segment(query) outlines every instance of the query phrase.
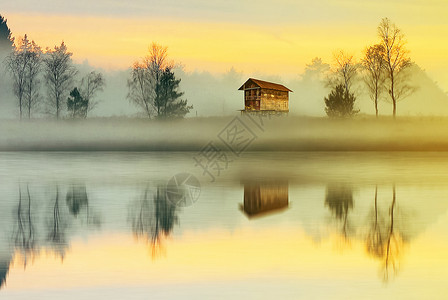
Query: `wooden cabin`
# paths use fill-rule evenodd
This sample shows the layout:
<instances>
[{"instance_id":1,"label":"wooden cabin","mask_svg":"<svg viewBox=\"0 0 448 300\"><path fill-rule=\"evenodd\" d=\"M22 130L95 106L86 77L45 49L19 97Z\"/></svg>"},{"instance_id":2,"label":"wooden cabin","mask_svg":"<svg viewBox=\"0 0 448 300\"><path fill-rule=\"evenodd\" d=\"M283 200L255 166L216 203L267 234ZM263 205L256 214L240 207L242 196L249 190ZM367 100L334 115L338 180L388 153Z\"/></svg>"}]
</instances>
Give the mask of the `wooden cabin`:
<instances>
[{"instance_id":1,"label":"wooden cabin","mask_svg":"<svg viewBox=\"0 0 448 300\"><path fill-rule=\"evenodd\" d=\"M254 182L248 182L244 183L244 204L240 208L248 217L252 217L264 215L267 213L278 211L288 208L288 181L256 181Z\"/></svg>"},{"instance_id":2,"label":"wooden cabin","mask_svg":"<svg viewBox=\"0 0 448 300\"><path fill-rule=\"evenodd\" d=\"M244 91L245 108L242 112L254 112L258 111L265 112L289 112L289 92L293 92L283 85L260 80L252 78L250 78L238 89Z\"/></svg>"}]
</instances>

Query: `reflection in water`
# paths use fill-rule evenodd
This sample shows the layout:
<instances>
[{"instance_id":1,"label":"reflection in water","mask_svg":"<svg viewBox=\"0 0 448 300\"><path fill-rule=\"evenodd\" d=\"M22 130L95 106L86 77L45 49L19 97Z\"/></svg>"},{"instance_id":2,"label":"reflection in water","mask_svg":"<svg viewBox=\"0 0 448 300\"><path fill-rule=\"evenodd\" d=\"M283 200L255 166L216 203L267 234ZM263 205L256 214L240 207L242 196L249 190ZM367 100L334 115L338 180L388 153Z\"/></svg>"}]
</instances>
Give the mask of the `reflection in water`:
<instances>
[{"instance_id":1,"label":"reflection in water","mask_svg":"<svg viewBox=\"0 0 448 300\"><path fill-rule=\"evenodd\" d=\"M388 218L385 220L379 215L377 185L375 189L374 208L374 220L366 239L367 252L381 261L381 266L384 280L387 282L391 274L396 274L399 267L399 263L402 253L403 246L406 241L402 232L396 224L397 205L396 192L396 187L394 183L392 193L392 199L389 207L388 208Z\"/></svg>"},{"instance_id":2,"label":"reflection in water","mask_svg":"<svg viewBox=\"0 0 448 300\"><path fill-rule=\"evenodd\" d=\"M259 181L244 183L244 203L242 207L239 207L250 217L257 216L287 208L288 206L288 181L277 181L271 180L269 181Z\"/></svg>"},{"instance_id":3,"label":"reflection in water","mask_svg":"<svg viewBox=\"0 0 448 300\"><path fill-rule=\"evenodd\" d=\"M373 215L373 219L370 225L370 227L366 237L366 248L368 253L374 257L380 258L383 257L384 249L384 235L383 230L385 225L384 220L378 208L378 187L376 184L375 189L374 202Z\"/></svg>"},{"instance_id":4,"label":"reflection in water","mask_svg":"<svg viewBox=\"0 0 448 300\"><path fill-rule=\"evenodd\" d=\"M100 215L91 209L85 184L72 184L68 189L66 196L66 203L68 207L70 214L77 218L81 216L86 219L87 225L92 225L96 227L99 227L101 223Z\"/></svg>"},{"instance_id":5,"label":"reflection in water","mask_svg":"<svg viewBox=\"0 0 448 300\"><path fill-rule=\"evenodd\" d=\"M7 275L8 275L9 270L11 261L11 258L3 258L3 256L0 260L0 290L4 284L5 284Z\"/></svg>"},{"instance_id":6,"label":"reflection in water","mask_svg":"<svg viewBox=\"0 0 448 300\"><path fill-rule=\"evenodd\" d=\"M26 186L26 192L22 191L22 187L19 183L19 200L15 216L16 216L16 225L13 234L15 248L20 251L24 261L25 266L29 256L33 256L36 251L35 232L35 227L33 223L33 216L31 210L31 202L32 202L28 183Z\"/></svg>"},{"instance_id":7,"label":"reflection in water","mask_svg":"<svg viewBox=\"0 0 448 300\"><path fill-rule=\"evenodd\" d=\"M48 242L50 243L50 247L54 250L54 253L58 255L63 259L66 252L68 248L67 234L68 224L68 217L60 207L59 204L59 186L56 186L56 194L54 199L54 203L52 209L52 215L49 220L48 225L49 232L47 238Z\"/></svg>"},{"instance_id":8,"label":"reflection in water","mask_svg":"<svg viewBox=\"0 0 448 300\"><path fill-rule=\"evenodd\" d=\"M130 208L129 215L133 233L138 239L142 238L147 241L150 245L153 258L160 254L163 250L162 240L170 235L173 229L174 225L178 220L178 207L172 204L166 197L166 186L158 185L154 190L147 186L142 199L133 203Z\"/></svg>"},{"instance_id":9,"label":"reflection in water","mask_svg":"<svg viewBox=\"0 0 448 300\"><path fill-rule=\"evenodd\" d=\"M242 284L253 290L255 281L247 281L246 266L251 265L250 272L274 280L274 290L289 291L309 274L316 277L316 285L323 286L333 278L342 279L336 283L345 289L361 283L378 288L377 267L381 270L381 277L389 281L397 271L407 246L414 242L399 282L416 282L419 278L418 270L429 261L424 255L435 249L433 261L442 262L440 266L431 265L427 272L444 275L446 242L435 239L446 236L447 225L448 189L440 180L435 183L419 176L421 169L428 171L430 167L421 159L418 172L402 172L403 165L394 166L396 155L385 168L377 163L384 160L383 155L360 165L357 158L350 161L352 154L336 155L328 169L322 168L326 158L325 154L316 154L314 161L306 154L294 163L275 157L275 165L283 164L277 175L289 181L276 180L271 171L258 171L258 167L239 173L238 164L220 183L204 185L200 200L182 211L167 199L164 185L150 184L145 187L140 184L147 176L159 181L169 177L160 166L171 165L172 161L148 159L152 154L114 157L106 164L90 154L77 157L78 164L56 163L55 172L37 171L27 173L28 165L11 172L15 176L0 178L0 230L0 278L1 292L6 294L23 288L32 291L40 282L49 290L58 283L51 280L60 274L68 274L65 280L78 287L105 286L125 285L156 284L172 287L173 282L183 282L185 270L193 270L187 276L199 281L222 279L222 286L243 278ZM167 238L174 237L169 256L162 262L152 263L148 251L154 257L162 251ZM245 215L252 217L278 211L289 208L274 218L261 218L255 222L247 222ZM342 255L334 250L334 238L337 242L350 240L350 248ZM41 167L43 154L36 159L30 153L32 170L48 170ZM243 194L239 180L256 176L265 179L268 175L272 180L245 182ZM356 167L356 174L362 178L346 177L341 169ZM268 154L256 153L256 162L273 160ZM101 231L92 236L91 225L101 224ZM54 265L54 258L43 254L64 258L63 265ZM273 278L271 269L289 278ZM14 154L10 161L21 161L23 154ZM120 266L109 267L112 259L120 260ZM84 273L79 271L80 262L90 268ZM100 163L88 173L84 171L93 163ZM174 236L174 226L179 223L183 225ZM37 258L35 268L30 267L31 258ZM358 295L365 291L358 287L353 289ZM301 205L289 205L290 199L292 204L298 198ZM405 223L407 216L412 216L412 223ZM132 235L146 243L132 241ZM234 208L241 203L242 214ZM22 263L28 264L26 272L22 271ZM63 169L63 165L74 165L71 169ZM103 259L97 259L98 253L104 253ZM383 180L384 173L394 174ZM338 163L342 156L347 156L343 163ZM246 168L245 161L241 160L241 168ZM423 196L427 199L423 205L420 200ZM346 184L327 184L342 181ZM333 223L327 223L329 214ZM161 273L169 275L158 279ZM184 162L182 157L174 163ZM314 243L319 236L321 243ZM397 182L396 187L388 182ZM440 289L438 282L433 285Z\"/></svg>"},{"instance_id":10,"label":"reflection in water","mask_svg":"<svg viewBox=\"0 0 448 300\"><path fill-rule=\"evenodd\" d=\"M46 192L44 197L31 189L29 184L18 184L18 203L15 205L12 216L12 233L10 236L10 241L11 249L14 249L14 255L4 252L0 252L0 287L4 286L12 260L16 261L21 264L26 268L29 261L33 261L43 249L47 253L51 253L63 260L69 247L71 228L74 222L84 209L87 216L87 225L93 224L98 227L101 222L100 215L94 211L93 213L89 213L88 197L85 186L76 185L72 184L67 191L66 204L61 199L61 187L55 184L55 189L49 193L51 196L48 205L41 205L49 199ZM38 217L41 212L47 218L42 218L42 223Z\"/></svg>"},{"instance_id":11,"label":"reflection in water","mask_svg":"<svg viewBox=\"0 0 448 300\"><path fill-rule=\"evenodd\" d=\"M349 224L348 217L349 211L353 209L353 193L352 189L349 185L339 184L329 184L327 188L325 200L325 205L329 207L329 208L336 220L342 223L341 229L341 233L344 239L348 241L348 236Z\"/></svg>"},{"instance_id":12,"label":"reflection in water","mask_svg":"<svg viewBox=\"0 0 448 300\"><path fill-rule=\"evenodd\" d=\"M85 185L77 185L73 184L69 189L67 192L66 198L66 202L69 208L69 212L76 217L79 213L81 209L89 207L88 206L88 199Z\"/></svg>"}]
</instances>

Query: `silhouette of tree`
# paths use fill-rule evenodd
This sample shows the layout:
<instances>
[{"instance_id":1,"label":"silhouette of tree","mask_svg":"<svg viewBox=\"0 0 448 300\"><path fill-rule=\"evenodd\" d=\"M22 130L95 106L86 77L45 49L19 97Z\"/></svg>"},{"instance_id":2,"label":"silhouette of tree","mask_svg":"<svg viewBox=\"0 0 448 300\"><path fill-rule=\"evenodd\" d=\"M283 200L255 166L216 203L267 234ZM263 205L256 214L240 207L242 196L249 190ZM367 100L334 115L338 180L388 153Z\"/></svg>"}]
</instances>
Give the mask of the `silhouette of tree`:
<instances>
[{"instance_id":1,"label":"silhouette of tree","mask_svg":"<svg viewBox=\"0 0 448 300\"><path fill-rule=\"evenodd\" d=\"M41 56L42 52L40 47L33 41L30 42L26 34L23 38L20 38L14 46L14 51L9 54L5 60L7 69L12 76L14 88L14 93L18 100L19 111L20 119L22 119L23 111L26 109L28 113L28 118L31 118L31 110L37 103L39 99L39 91L40 83L38 76L41 66Z\"/></svg>"},{"instance_id":2,"label":"silhouette of tree","mask_svg":"<svg viewBox=\"0 0 448 300\"><path fill-rule=\"evenodd\" d=\"M378 117L378 101L385 87L386 73L384 55L385 55L383 46L379 44L368 47L364 52L364 57L361 62L364 70L367 71L363 79L368 88L370 98L371 98L374 103L376 117Z\"/></svg>"},{"instance_id":3,"label":"silhouette of tree","mask_svg":"<svg viewBox=\"0 0 448 300\"><path fill-rule=\"evenodd\" d=\"M156 85L156 94L155 103L157 111L157 116L162 119L173 118L183 118L194 106L187 106L187 100L178 99L185 93L177 91L181 80L175 78L174 73L170 68L166 68L160 76L160 80Z\"/></svg>"},{"instance_id":4,"label":"silhouette of tree","mask_svg":"<svg viewBox=\"0 0 448 300\"><path fill-rule=\"evenodd\" d=\"M383 18L378 27L378 35L380 39L380 44L384 50L383 53L383 58L385 62L385 66L387 73L387 77L389 88L389 93L393 106L393 116L396 117L396 112L397 102L402 99L411 94L414 90L408 83L408 75L406 71L412 64L409 56L409 52L405 47L406 41L405 43L404 35L398 27L387 18Z\"/></svg>"},{"instance_id":5,"label":"silhouette of tree","mask_svg":"<svg viewBox=\"0 0 448 300\"><path fill-rule=\"evenodd\" d=\"M35 230L31 210L31 198L28 184L26 190L26 194L22 192L21 184L19 184L19 201L18 206L16 212L17 221L17 225L14 231L13 235L15 248L19 250L23 257L25 267L29 256L33 257L37 251L36 247Z\"/></svg>"},{"instance_id":6,"label":"silhouette of tree","mask_svg":"<svg viewBox=\"0 0 448 300\"><path fill-rule=\"evenodd\" d=\"M345 185L341 184L333 184L327 186L326 196L325 201L325 205L329 208L336 220L342 221L342 226L341 230L344 238L348 239L348 214L351 209L353 209L353 192L350 186Z\"/></svg>"},{"instance_id":7,"label":"silhouette of tree","mask_svg":"<svg viewBox=\"0 0 448 300\"><path fill-rule=\"evenodd\" d=\"M103 91L105 83L104 77L102 73L98 73L94 71L92 71L81 79L80 88L79 86L79 91L82 97L87 103L87 108L85 112L85 117L87 117L87 113L96 107L99 101L94 101L94 98L98 92Z\"/></svg>"},{"instance_id":8,"label":"silhouette of tree","mask_svg":"<svg viewBox=\"0 0 448 300\"><path fill-rule=\"evenodd\" d=\"M164 186L157 186L155 193L152 194L148 186L144 193L143 199L135 203L135 205L131 207L130 216L133 234L138 238L143 238L150 244L152 256L155 257L162 251L162 238L170 235L173 228L178 219L177 214L177 207L171 204L166 197L166 191Z\"/></svg>"},{"instance_id":9,"label":"silhouette of tree","mask_svg":"<svg viewBox=\"0 0 448 300\"><path fill-rule=\"evenodd\" d=\"M12 38L12 34L7 24L7 19L0 15L0 53L8 54L13 48L13 46L14 38ZM2 58L3 56L4 55L0 55Z\"/></svg>"},{"instance_id":10,"label":"silhouette of tree","mask_svg":"<svg viewBox=\"0 0 448 300\"><path fill-rule=\"evenodd\" d=\"M356 99L353 93L348 92L343 84L339 84L332 90L328 96L324 98L325 103L326 107L325 110L328 116L334 118L351 117L360 111L356 109L355 110L354 105Z\"/></svg>"},{"instance_id":11,"label":"silhouette of tree","mask_svg":"<svg viewBox=\"0 0 448 300\"><path fill-rule=\"evenodd\" d=\"M88 107L89 105L87 100L83 98L77 88L76 86L70 93L70 95L67 99L67 108L70 113L70 117L73 118L86 118L87 114Z\"/></svg>"},{"instance_id":12,"label":"silhouette of tree","mask_svg":"<svg viewBox=\"0 0 448 300\"><path fill-rule=\"evenodd\" d=\"M46 82L48 93L48 113L53 114L59 119L63 108L63 102L66 96L69 91L77 71L73 65L71 57L72 53L68 52L66 46L63 41L60 46L55 46L54 49L47 49L43 62L44 68L44 75Z\"/></svg>"}]
</instances>

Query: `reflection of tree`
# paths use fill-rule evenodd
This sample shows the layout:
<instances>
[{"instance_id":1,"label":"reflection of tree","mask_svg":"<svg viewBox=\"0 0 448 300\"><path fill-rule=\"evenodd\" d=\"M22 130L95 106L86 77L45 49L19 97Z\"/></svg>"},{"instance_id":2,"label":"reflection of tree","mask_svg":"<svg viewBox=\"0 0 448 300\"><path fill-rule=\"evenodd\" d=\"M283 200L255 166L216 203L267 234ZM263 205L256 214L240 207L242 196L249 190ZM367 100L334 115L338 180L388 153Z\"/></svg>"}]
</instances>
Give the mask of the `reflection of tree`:
<instances>
[{"instance_id":1,"label":"reflection of tree","mask_svg":"<svg viewBox=\"0 0 448 300\"><path fill-rule=\"evenodd\" d=\"M72 184L69 188L66 195L66 203L69 209L70 214L71 214L76 218L83 210L86 215L87 225L93 225L99 227L101 222L100 217L97 213L92 213L89 204L88 194L87 193L85 184L81 185L82 184Z\"/></svg>"},{"instance_id":2,"label":"reflection of tree","mask_svg":"<svg viewBox=\"0 0 448 300\"><path fill-rule=\"evenodd\" d=\"M367 235L366 242L367 249L368 253L375 257L382 257L384 252L383 250L384 242L384 236L381 226L385 226L380 218L378 208L377 193L378 195L378 188L376 185L375 189L374 206L374 215L372 224L370 229Z\"/></svg>"},{"instance_id":3,"label":"reflection of tree","mask_svg":"<svg viewBox=\"0 0 448 300\"><path fill-rule=\"evenodd\" d=\"M177 207L171 204L171 202L167 200L165 187L159 185L156 189L155 193L152 193L148 186L144 193L143 199L135 203L135 205L131 207L130 216L132 224L132 228L134 235L138 238L142 238L150 243L153 257L157 255L162 249L162 238L170 235L174 225L178 221L177 212Z\"/></svg>"},{"instance_id":4,"label":"reflection of tree","mask_svg":"<svg viewBox=\"0 0 448 300\"><path fill-rule=\"evenodd\" d=\"M342 222L342 228L341 228L344 238L348 239L348 216L349 210L353 209L353 192L351 187L347 185L337 184L333 184L328 186L327 185L327 189L325 201L325 205L329 207L330 210L334 216L338 221Z\"/></svg>"},{"instance_id":5,"label":"reflection of tree","mask_svg":"<svg viewBox=\"0 0 448 300\"><path fill-rule=\"evenodd\" d=\"M35 229L33 223L31 209L31 198L28 184L26 190L26 195L23 195L22 189L19 183L19 202L16 215L17 219L17 227L14 231L14 241L15 247L21 251L22 253L25 265L26 265L27 259L29 255L33 256L37 250L36 251L35 234Z\"/></svg>"},{"instance_id":6,"label":"reflection of tree","mask_svg":"<svg viewBox=\"0 0 448 300\"><path fill-rule=\"evenodd\" d=\"M402 233L397 227L396 220L397 207L396 200L396 189L394 183L393 190L392 201L389 208L389 218L384 222L379 216L379 211L377 201L377 187L375 190L374 215L374 221L372 222L372 226L368 234L367 233L366 244L368 253L382 261L382 265L383 279L387 282L391 273L395 274L397 272L399 265L399 261L403 246L404 240Z\"/></svg>"},{"instance_id":7,"label":"reflection of tree","mask_svg":"<svg viewBox=\"0 0 448 300\"><path fill-rule=\"evenodd\" d=\"M61 209L59 205L59 188L60 187L56 186L56 195L52 211L52 216L49 223L49 233L47 238L51 245L54 249L55 253L59 254L61 257L63 259L68 246L66 239L66 231L68 227L67 219L66 221L62 215Z\"/></svg>"},{"instance_id":8,"label":"reflection of tree","mask_svg":"<svg viewBox=\"0 0 448 300\"><path fill-rule=\"evenodd\" d=\"M69 211L72 215L77 216L82 208L87 207L88 205L88 199L85 185L72 185L67 192L66 199L67 206L69 207Z\"/></svg>"},{"instance_id":9,"label":"reflection of tree","mask_svg":"<svg viewBox=\"0 0 448 300\"><path fill-rule=\"evenodd\" d=\"M5 283L6 282L6 278L8 274L10 265L10 260L1 260L0 263L0 291L1 289Z\"/></svg>"},{"instance_id":10,"label":"reflection of tree","mask_svg":"<svg viewBox=\"0 0 448 300\"><path fill-rule=\"evenodd\" d=\"M389 224L388 232L386 238L386 246L385 253L383 259L384 276L384 280L388 280L390 272L396 272L399 266L398 265L401 252L403 245L403 238L400 231L395 228L394 217L395 219L396 199L396 192L395 185L393 185L393 197L389 212L390 217Z\"/></svg>"}]
</instances>

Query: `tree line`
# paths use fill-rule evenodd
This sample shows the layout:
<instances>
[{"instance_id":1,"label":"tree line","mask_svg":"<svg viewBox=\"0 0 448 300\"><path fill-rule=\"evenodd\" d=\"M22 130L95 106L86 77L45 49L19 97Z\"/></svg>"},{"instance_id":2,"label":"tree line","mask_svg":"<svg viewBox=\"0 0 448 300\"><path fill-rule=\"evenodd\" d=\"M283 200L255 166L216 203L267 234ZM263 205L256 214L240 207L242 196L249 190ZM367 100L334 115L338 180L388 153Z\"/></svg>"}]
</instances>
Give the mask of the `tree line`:
<instances>
[{"instance_id":1,"label":"tree line","mask_svg":"<svg viewBox=\"0 0 448 300\"><path fill-rule=\"evenodd\" d=\"M11 32L6 23L6 19L0 16L0 51L8 53L3 62L6 69L12 80L13 93L16 99L20 118L31 118L34 112L43 112L56 118L86 118L89 112L98 105L97 95L105 88L105 78L101 72L92 71L77 81L78 72L72 60L73 53L69 52L65 43L44 50L26 35L17 39L13 38ZM167 48L152 42L147 56L133 64L128 81L128 93L127 98L140 109L149 118L169 119L176 118L182 118L192 109L192 105L188 105L187 100L181 99L184 93L179 91L180 80L175 77L174 70L175 64L167 58ZM45 87L45 96L40 90Z\"/></svg>"},{"instance_id":2,"label":"tree line","mask_svg":"<svg viewBox=\"0 0 448 300\"><path fill-rule=\"evenodd\" d=\"M353 84L360 74L370 97L374 104L375 114L377 118L379 114L378 107L378 102L382 99L388 100L392 105L392 114L395 119L397 112L397 105L398 101L403 99L411 94L416 89L409 84L409 75L408 70L413 64L409 56L409 52L406 48L406 43L403 32L393 23L387 18L383 18L377 28L377 33L379 40L376 44L366 47L361 60L356 62L353 55L350 55L343 51L340 51L334 54L335 67L327 83L331 90L330 94L324 98L325 104L325 111L329 117L351 117L360 111L355 108L356 97L353 88Z\"/></svg>"}]
</instances>

